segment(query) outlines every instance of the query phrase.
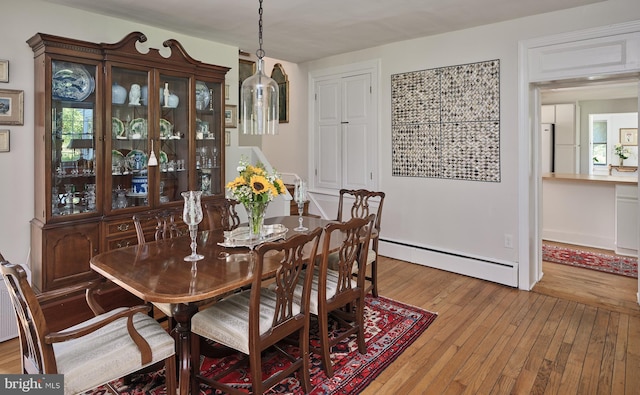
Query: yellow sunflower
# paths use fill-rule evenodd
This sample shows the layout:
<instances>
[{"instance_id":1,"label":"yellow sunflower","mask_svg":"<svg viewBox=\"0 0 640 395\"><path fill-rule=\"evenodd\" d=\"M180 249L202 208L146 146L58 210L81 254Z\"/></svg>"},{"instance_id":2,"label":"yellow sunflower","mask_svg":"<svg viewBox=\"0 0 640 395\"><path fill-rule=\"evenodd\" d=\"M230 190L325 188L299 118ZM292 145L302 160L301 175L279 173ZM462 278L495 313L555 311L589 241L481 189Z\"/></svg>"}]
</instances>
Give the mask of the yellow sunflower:
<instances>
[{"instance_id":1,"label":"yellow sunflower","mask_svg":"<svg viewBox=\"0 0 640 395\"><path fill-rule=\"evenodd\" d=\"M267 191L270 185L269 181L263 176L261 175L253 175L250 181L250 185L254 193L259 194L263 193Z\"/></svg>"}]
</instances>

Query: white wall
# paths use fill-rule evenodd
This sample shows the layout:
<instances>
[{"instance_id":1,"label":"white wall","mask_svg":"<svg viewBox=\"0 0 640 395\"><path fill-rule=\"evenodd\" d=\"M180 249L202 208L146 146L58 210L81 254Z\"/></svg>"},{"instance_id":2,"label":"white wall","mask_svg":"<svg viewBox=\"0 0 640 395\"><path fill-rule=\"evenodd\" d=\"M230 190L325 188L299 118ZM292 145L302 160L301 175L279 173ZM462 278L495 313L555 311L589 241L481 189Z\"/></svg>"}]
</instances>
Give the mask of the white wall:
<instances>
[{"instance_id":1,"label":"white wall","mask_svg":"<svg viewBox=\"0 0 640 395\"><path fill-rule=\"evenodd\" d=\"M332 57L308 63L309 72L375 59L381 63L380 90L380 189L387 193L383 214L381 238L433 249L499 262L511 262L517 266L519 238L529 239L529 235L518 235L518 118L517 114L518 92L518 43L523 40L632 20L640 19L640 2L633 0L614 0L578 8L424 38L391 44ZM501 102L501 183L489 183L421 178L404 178L391 176L391 124L390 75L398 73L482 61L500 58ZM514 248L505 248L505 235L514 235ZM435 262L417 262L430 265Z\"/></svg>"},{"instance_id":2,"label":"white wall","mask_svg":"<svg viewBox=\"0 0 640 395\"><path fill-rule=\"evenodd\" d=\"M238 48L178 34L168 31L84 12L35 0L4 1L0 15L0 37L4 37L0 50L0 59L8 59L10 63L10 83L0 83L0 89L24 90L24 126L0 126L0 129L11 129L11 152L0 154L0 250L7 260L17 263L25 264L28 258L30 231L29 222L33 217L33 155L34 137L33 52L26 42L30 37L39 32L95 42L116 42L132 31L141 31L148 37L147 46L162 49L162 42L171 38L177 39L194 59L233 68L227 75L228 85L236 87L238 83L237 66ZM237 91L232 89L229 104L237 104Z\"/></svg>"}]
</instances>

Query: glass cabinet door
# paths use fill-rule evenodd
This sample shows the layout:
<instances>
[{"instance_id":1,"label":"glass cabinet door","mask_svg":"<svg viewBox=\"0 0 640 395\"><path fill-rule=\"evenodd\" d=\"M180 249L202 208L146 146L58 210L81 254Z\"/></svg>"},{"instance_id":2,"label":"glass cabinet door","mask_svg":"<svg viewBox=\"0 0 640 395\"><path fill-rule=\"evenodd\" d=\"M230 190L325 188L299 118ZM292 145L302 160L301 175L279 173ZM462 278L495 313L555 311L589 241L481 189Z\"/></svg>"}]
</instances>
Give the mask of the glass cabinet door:
<instances>
[{"instance_id":1,"label":"glass cabinet door","mask_svg":"<svg viewBox=\"0 0 640 395\"><path fill-rule=\"evenodd\" d=\"M107 171L111 176L111 207L112 211L122 210L131 207L150 206L148 157L150 150L149 140L150 136L150 101L160 96L148 92L149 80L149 72L141 70L131 70L112 66L111 73L111 134L110 139L111 155L107 157Z\"/></svg>"},{"instance_id":2,"label":"glass cabinet door","mask_svg":"<svg viewBox=\"0 0 640 395\"><path fill-rule=\"evenodd\" d=\"M158 155L159 171L159 181L157 186L159 195L159 203L163 204L183 200L181 192L190 190L189 183L189 172L193 167L189 153L189 143L191 139L188 95L189 89L189 79L187 78L160 74L159 78L160 84L160 103L158 124L154 126L159 132L159 150Z\"/></svg>"},{"instance_id":3,"label":"glass cabinet door","mask_svg":"<svg viewBox=\"0 0 640 395\"><path fill-rule=\"evenodd\" d=\"M96 171L96 135L95 126L96 114L95 81L96 66L54 60L51 64L52 68L51 103L51 217L75 214L97 212Z\"/></svg>"},{"instance_id":4,"label":"glass cabinet door","mask_svg":"<svg viewBox=\"0 0 640 395\"><path fill-rule=\"evenodd\" d=\"M197 189L203 191L203 196L207 196L221 193L220 188L222 153L221 139L222 133L219 120L221 115L219 108L214 102L219 97L216 93L216 89L220 89L220 84L197 80L195 88L196 127L195 143L196 141L196 177Z\"/></svg>"}]
</instances>

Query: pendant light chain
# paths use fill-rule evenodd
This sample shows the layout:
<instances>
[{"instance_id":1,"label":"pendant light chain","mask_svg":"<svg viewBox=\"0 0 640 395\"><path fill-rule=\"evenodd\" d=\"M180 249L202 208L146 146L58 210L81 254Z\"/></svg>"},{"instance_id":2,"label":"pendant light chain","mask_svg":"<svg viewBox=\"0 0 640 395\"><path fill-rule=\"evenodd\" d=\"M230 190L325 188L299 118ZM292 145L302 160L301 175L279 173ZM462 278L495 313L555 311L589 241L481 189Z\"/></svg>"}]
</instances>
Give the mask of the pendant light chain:
<instances>
[{"instance_id":1,"label":"pendant light chain","mask_svg":"<svg viewBox=\"0 0 640 395\"><path fill-rule=\"evenodd\" d=\"M262 4L263 4L263 0L259 0L259 48L256 52L257 58L261 59L265 56L265 52L262 47L263 43L263 21L262 17L263 13L263 9Z\"/></svg>"}]
</instances>

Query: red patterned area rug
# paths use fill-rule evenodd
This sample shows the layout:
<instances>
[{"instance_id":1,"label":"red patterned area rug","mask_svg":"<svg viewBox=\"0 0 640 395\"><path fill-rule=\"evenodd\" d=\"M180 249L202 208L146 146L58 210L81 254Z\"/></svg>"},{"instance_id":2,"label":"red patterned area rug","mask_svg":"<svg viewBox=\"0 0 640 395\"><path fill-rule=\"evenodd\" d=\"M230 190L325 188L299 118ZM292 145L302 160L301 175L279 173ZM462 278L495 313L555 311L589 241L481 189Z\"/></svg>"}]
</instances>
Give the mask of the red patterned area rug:
<instances>
[{"instance_id":1,"label":"red patterned area rug","mask_svg":"<svg viewBox=\"0 0 640 395\"><path fill-rule=\"evenodd\" d=\"M328 379L322 369L319 355L311 352L311 374L312 394L358 394L369 384L428 328L436 318L437 314L382 297L374 298L367 296L365 309L367 353L363 355L358 352L355 338L348 339L332 348L332 359L334 366L334 376ZM164 381L164 369L153 373L136 376L128 387L120 381L114 382L119 394L141 395L146 394L158 395L165 394ZM236 362L239 355L233 354L227 357L218 359L204 358L200 369L207 376L211 377L223 366ZM296 375L284 380L264 393L269 394L301 394L305 392L300 388ZM263 369L266 375L285 368L289 361L274 354L265 356L268 362L263 362ZM243 390L249 391L249 374L245 370L237 374L231 374L223 380ZM202 386L200 394L221 394L217 390ZM86 394L98 395L107 394L107 389L102 387ZM317 331L311 330L311 344L318 345ZM330 336L338 333L337 326L334 322L330 329ZM289 345L281 346L291 349Z\"/></svg>"},{"instance_id":2,"label":"red patterned area rug","mask_svg":"<svg viewBox=\"0 0 640 395\"><path fill-rule=\"evenodd\" d=\"M543 260L545 261L586 268L636 278L638 277L638 262L637 258L618 255L592 252L547 244L543 243L542 249L543 253Z\"/></svg>"}]
</instances>

